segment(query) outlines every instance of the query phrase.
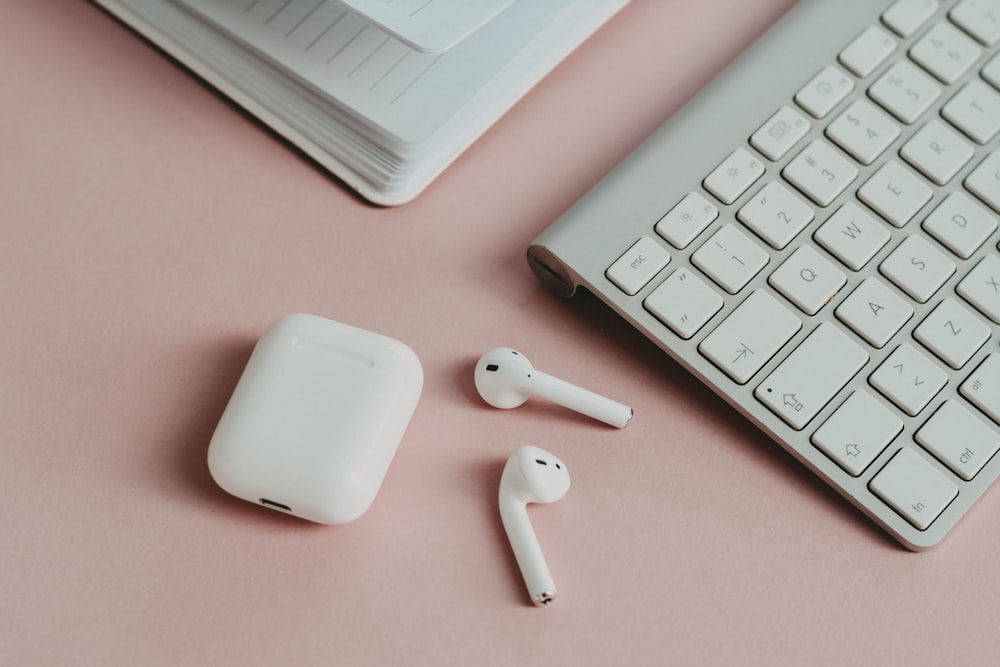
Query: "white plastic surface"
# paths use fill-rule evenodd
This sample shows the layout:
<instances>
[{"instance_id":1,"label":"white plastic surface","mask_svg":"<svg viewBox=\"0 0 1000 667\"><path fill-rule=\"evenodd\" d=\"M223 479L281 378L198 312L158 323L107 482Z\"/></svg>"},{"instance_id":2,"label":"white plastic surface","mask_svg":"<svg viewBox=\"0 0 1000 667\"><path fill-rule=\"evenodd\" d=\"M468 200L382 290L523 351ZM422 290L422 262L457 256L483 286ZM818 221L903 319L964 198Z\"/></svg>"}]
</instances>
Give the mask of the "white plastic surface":
<instances>
[{"instance_id":1,"label":"white plastic surface","mask_svg":"<svg viewBox=\"0 0 1000 667\"><path fill-rule=\"evenodd\" d=\"M240 498L319 523L340 524L354 520L364 513L374 500L417 403L422 388L423 374L421 364L410 348L390 338L316 316L295 313L273 323L258 341L217 428L208 449L208 463L213 478L224 490Z\"/></svg>"},{"instance_id":2,"label":"white plastic surface","mask_svg":"<svg viewBox=\"0 0 1000 667\"><path fill-rule=\"evenodd\" d=\"M477 363L474 374L475 385L482 398L493 407L508 409L518 407L534 396L547 400L618 428L627 426L633 415L633 408L558 378L536 370L525 356L510 348L503 347L491 350L484 354Z\"/></svg>"},{"instance_id":3,"label":"white plastic surface","mask_svg":"<svg viewBox=\"0 0 1000 667\"><path fill-rule=\"evenodd\" d=\"M502 473L498 500L501 519L530 597L535 606L550 604L556 597L556 587L538 540L528 517L526 505L530 503L552 503L562 498L570 488L569 473L562 461L547 451L534 446L527 445L521 447L510 456Z\"/></svg>"}]
</instances>

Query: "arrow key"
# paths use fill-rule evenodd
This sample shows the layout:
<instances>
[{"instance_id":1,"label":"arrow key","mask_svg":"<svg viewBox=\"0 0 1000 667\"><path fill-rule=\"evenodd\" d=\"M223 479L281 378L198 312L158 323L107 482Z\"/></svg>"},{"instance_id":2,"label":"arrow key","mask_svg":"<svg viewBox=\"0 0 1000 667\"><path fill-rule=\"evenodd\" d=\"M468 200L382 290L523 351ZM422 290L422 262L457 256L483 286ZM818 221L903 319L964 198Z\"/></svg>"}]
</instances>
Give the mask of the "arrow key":
<instances>
[{"instance_id":1,"label":"arrow key","mask_svg":"<svg viewBox=\"0 0 1000 667\"><path fill-rule=\"evenodd\" d=\"M916 416L945 385L948 379L947 373L908 343L902 343L869 378L870 384L910 416Z\"/></svg>"},{"instance_id":2,"label":"arrow key","mask_svg":"<svg viewBox=\"0 0 1000 667\"><path fill-rule=\"evenodd\" d=\"M864 390L858 390L851 395L813 435L811 439L814 445L826 454L852 476L858 477L870 464L901 431L903 422L890 410Z\"/></svg>"}]
</instances>

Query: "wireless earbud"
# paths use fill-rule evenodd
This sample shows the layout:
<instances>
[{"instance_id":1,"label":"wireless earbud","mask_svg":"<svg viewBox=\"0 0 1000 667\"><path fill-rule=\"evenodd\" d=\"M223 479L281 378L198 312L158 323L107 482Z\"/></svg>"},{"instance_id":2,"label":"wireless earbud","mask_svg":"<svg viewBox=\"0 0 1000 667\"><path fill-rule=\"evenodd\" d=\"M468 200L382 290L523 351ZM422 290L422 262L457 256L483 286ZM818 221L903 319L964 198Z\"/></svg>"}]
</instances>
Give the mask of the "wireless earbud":
<instances>
[{"instance_id":1,"label":"wireless earbud","mask_svg":"<svg viewBox=\"0 0 1000 667\"><path fill-rule=\"evenodd\" d=\"M478 391L485 401L494 407L506 409L520 406L533 395L541 397L621 429L627 425L633 414L632 408L557 378L535 370L528 359L518 352L510 348L497 348L486 353L478 362L475 371L475 383Z\"/></svg>"},{"instance_id":2,"label":"wireless earbud","mask_svg":"<svg viewBox=\"0 0 1000 667\"><path fill-rule=\"evenodd\" d=\"M523 446L516 450L507 461L502 474L499 493L499 506L502 522L531 599L535 605L542 606L550 603L556 598L556 589L539 544L528 517L526 505L530 503L552 503L563 497L569 489L570 479L565 465L551 453L534 446Z\"/></svg>"}]
</instances>

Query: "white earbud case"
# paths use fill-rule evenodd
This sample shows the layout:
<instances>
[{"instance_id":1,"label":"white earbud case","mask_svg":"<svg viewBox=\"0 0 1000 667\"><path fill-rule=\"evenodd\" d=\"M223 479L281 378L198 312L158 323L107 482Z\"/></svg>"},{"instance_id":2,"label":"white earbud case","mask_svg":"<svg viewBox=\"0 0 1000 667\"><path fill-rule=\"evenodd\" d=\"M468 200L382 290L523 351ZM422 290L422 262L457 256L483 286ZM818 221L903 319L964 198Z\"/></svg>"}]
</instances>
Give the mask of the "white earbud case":
<instances>
[{"instance_id":1,"label":"white earbud case","mask_svg":"<svg viewBox=\"0 0 1000 667\"><path fill-rule=\"evenodd\" d=\"M342 524L356 519L369 508L379 489L420 396L424 372L413 350L394 339L316 316L297 314L278 319L259 339L207 449L210 475L227 492L250 502L323 524Z\"/></svg>"}]
</instances>

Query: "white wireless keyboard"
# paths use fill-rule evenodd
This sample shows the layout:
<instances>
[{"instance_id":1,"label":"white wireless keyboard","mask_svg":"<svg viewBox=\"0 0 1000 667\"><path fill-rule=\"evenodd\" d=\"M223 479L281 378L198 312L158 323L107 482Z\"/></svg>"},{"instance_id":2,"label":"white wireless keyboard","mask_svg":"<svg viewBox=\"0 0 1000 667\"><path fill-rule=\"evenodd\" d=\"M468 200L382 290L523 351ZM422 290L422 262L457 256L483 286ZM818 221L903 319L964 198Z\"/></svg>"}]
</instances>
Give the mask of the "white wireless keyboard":
<instances>
[{"instance_id":1,"label":"white wireless keyboard","mask_svg":"<svg viewBox=\"0 0 1000 667\"><path fill-rule=\"evenodd\" d=\"M571 296L579 286L591 291L906 546L917 551L938 543L1000 473L1000 190L1000 0L901 0L891 4L866 0L803 0L717 79L530 245L527 258L541 282L558 295Z\"/></svg>"}]
</instances>

